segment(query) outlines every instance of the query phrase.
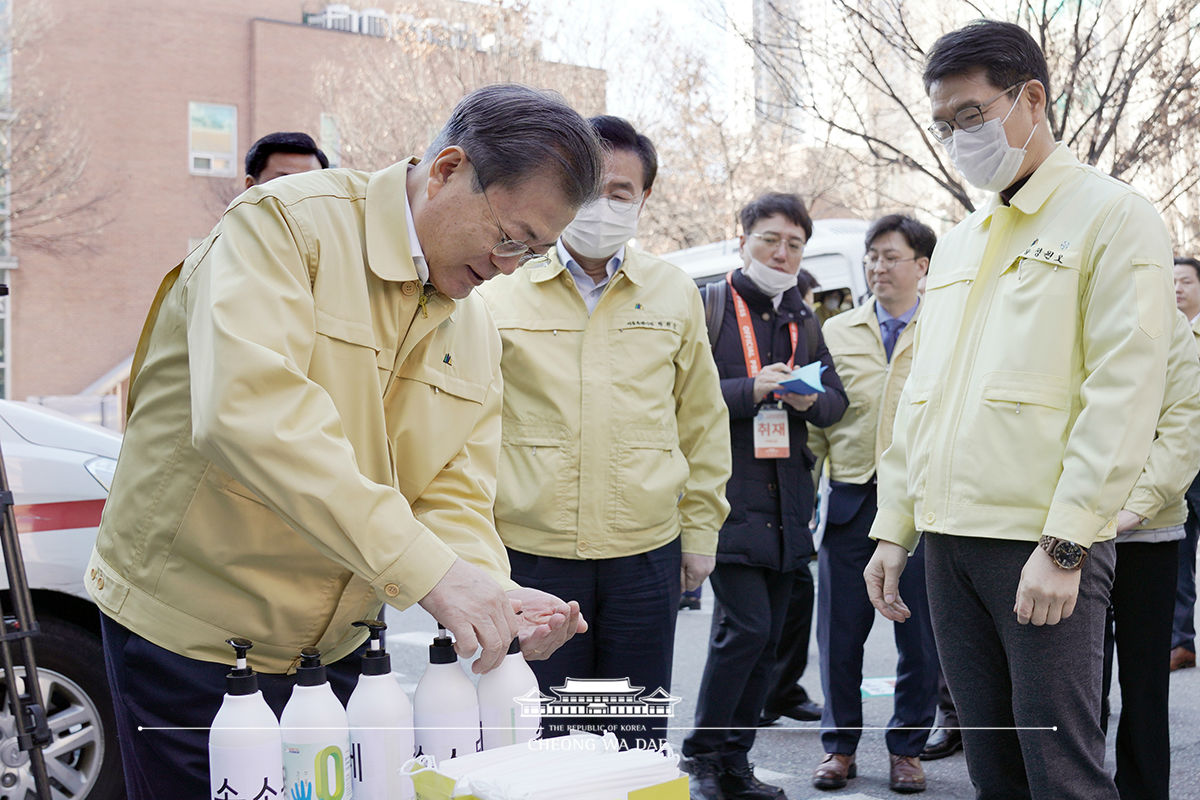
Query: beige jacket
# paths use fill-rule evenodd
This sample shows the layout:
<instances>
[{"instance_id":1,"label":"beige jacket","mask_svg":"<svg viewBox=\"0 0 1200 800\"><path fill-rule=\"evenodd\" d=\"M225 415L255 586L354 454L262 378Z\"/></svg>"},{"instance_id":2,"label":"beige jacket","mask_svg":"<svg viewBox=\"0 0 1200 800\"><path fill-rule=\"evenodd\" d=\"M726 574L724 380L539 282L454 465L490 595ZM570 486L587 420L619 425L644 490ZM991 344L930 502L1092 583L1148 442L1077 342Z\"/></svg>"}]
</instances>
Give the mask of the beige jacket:
<instances>
[{"instance_id":1,"label":"beige jacket","mask_svg":"<svg viewBox=\"0 0 1200 800\"><path fill-rule=\"evenodd\" d=\"M723 492L731 470L728 414L708 340L701 298L693 282L678 267L627 247L625 258L590 316L572 278L553 248L551 263L491 281L479 290L490 306L503 340L503 434L496 513L497 527L506 545L521 552L572 559L614 558L649 551L682 536L683 552L714 555L718 532L729 509Z\"/></svg>"},{"instance_id":2,"label":"beige jacket","mask_svg":"<svg viewBox=\"0 0 1200 800\"><path fill-rule=\"evenodd\" d=\"M879 468L879 510L870 535L915 549L920 529L955 535L1035 541L1044 533L1085 545L1114 536L1116 517L1146 464L1163 400L1168 347L1174 322L1171 245L1163 220L1148 201L1126 185L1080 162L1060 145L1005 206L996 196L938 241L928 275L912 370L901 399L892 443Z\"/></svg>"},{"instance_id":3,"label":"beige jacket","mask_svg":"<svg viewBox=\"0 0 1200 800\"><path fill-rule=\"evenodd\" d=\"M846 483L861 484L871 479L883 453L891 443L893 424L903 387L912 365L913 347L920 309L902 330L895 344L890 363L884 349L876 308L874 300L830 318L821 329L850 403L841 420L828 428L809 427L809 447L817 458L817 471L823 458L827 459L830 479Z\"/></svg>"},{"instance_id":4,"label":"beige jacket","mask_svg":"<svg viewBox=\"0 0 1200 800\"><path fill-rule=\"evenodd\" d=\"M1183 313L1177 311L1169 350L1164 400L1149 457L1137 482L1123 508L1147 520L1136 529L1159 529L1183 524L1188 516L1184 495L1200 467L1200 390L1200 357L1190 325Z\"/></svg>"},{"instance_id":5,"label":"beige jacket","mask_svg":"<svg viewBox=\"0 0 1200 800\"><path fill-rule=\"evenodd\" d=\"M458 556L479 565L509 589L507 560L491 518L500 430L500 342L482 301L423 294L410 252L405 221L405 163L375 174L331 169L294 176L251 189L234 201L212 233L165 283L145 328L131 390L131 416L85 585L103 612L155 644L191 658L227 661L227 636L250 638L254 667L276 673L290 668L303 646L317 645L329 662L349 654L364 636L350 622L377 614L383 600L402 609L427 594Z\"/></svg>"}]
</instances>

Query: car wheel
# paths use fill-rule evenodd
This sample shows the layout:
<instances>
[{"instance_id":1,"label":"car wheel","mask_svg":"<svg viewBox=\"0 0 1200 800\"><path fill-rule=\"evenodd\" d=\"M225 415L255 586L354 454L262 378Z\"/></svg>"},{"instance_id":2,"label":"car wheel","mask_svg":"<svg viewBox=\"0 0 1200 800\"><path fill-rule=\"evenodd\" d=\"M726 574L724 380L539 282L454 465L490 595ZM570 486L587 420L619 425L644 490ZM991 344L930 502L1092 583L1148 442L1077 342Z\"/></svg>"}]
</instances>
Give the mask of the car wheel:
<instances>
[{"instance_id":1,"label":"car wheel","mask_svg":"<svg viewBox=\"0 0 1200 800\"><path fill-rule=\"evenodd\" d=\"M100 637L85 627L44 616L39 622L41 634L34 638L38 676L52 739L43 751L54 800L119 800L124 797L121 763ZM16 734L16 724L5 688L0 714L0 800L33 800L38 797L27 753L19 749ZM24 668L18 665L15 669L19 678L23 677ZM13 648L14 658L19 661L19 650Z\"/></svg>"}]
</instances>

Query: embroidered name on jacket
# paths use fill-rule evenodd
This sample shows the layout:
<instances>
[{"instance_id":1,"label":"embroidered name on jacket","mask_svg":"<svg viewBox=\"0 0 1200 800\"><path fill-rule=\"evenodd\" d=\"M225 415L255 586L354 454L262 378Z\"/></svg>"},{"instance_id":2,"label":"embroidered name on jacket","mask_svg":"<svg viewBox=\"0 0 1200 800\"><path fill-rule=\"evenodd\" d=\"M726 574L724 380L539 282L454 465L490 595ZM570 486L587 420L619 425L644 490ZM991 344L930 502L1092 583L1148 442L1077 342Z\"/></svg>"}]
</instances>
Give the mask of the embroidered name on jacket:
<instances>
[{"instance_id":1,"label":"embroidered name on jacket","mask_svg":"<svg viewBox=\"0 0 1200 800\"><path fill-rule=\"evenodd\" d=\"M638 328L668 330L678 332L680 331L681 325L678 320L670 319L632 319L621 322L620 328Z\"/></svg>"}]
</instances>

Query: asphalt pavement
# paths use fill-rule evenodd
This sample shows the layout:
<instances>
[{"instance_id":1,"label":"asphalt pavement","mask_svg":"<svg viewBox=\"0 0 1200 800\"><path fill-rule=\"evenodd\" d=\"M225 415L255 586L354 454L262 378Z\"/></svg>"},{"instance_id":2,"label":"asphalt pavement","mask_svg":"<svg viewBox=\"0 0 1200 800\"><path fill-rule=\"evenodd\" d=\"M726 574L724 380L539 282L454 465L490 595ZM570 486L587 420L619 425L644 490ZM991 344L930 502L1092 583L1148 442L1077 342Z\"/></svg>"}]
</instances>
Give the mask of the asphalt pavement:
<instances>
[{"instance_id":1,"label":"asphalt pavement","mask_svg":"<svg viewBox=\"0 0 1200 800\"><path fill-rule=\"evenodd\" d=\"M882 731L891 716L892 704L888 682L894 677L896 653L889 622L878 617L867 643L864 667L864 727L879 730L865 730L857 753L858 775L844 790L820 791L811 786L810 775L823 756L817 723L794 722L786 718L768 728L761 729L751 755L760 779L783 787L791 800L812 800L829 797L845 800L880 800L902 796L888 790L888 759ZM1200 669L1186 669L1171 675L1172 800L1200 800ZM671 693L681 700L675 706L668 739L677 748L689 731L707 648L713 596L706 584L701 611L680 611L676 633L674 678ZM393 655L393 669L400 674L410 695L424 668L428 645L435 632L433 620L419 607L400 613L389 610L387 648ZM975 796L961 752L949 758L924 763L928 784L927 790L919 796L925 800L967 800ZM815 636L810 648L810 664L802 683L814 699L821 700ZM1121 703L1114 679L1113 712L1107 751L1108 767L1113 770L1113 742Z\"/></svg>"}]
</instances>

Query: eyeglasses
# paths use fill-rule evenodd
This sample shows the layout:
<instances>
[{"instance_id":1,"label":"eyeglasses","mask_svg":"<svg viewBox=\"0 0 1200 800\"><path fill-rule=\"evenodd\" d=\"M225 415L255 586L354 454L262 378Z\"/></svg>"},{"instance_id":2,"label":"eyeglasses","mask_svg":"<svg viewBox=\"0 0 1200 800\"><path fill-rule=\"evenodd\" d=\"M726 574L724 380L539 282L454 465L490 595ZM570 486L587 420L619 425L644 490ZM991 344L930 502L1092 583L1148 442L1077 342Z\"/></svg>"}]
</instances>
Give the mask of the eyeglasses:
<instances>
[{"instance_id":1,"label":"eyeglasses","mask_svg":"<svg viewBox=\"0 0 1200 800\"><path fill-rule=\"evenodd\" d=\"M984 112L999 100L1029 81L1020 81L1006 89L1001 93L987 102L962 108L954 115L953 122L942 120L936 120L927 127L928 132L940 141L945 142L952 138L953 132L956 128L968 133L978 131L984 124Z\"/></svg>"},{"instance_id":2,"label":"eyeglasses","mask_svg":"<svg viewBox=\"0 0 1200 800\"><path fill-rule=\"evenodd\" d=\"M863 258L863 266L869 269L873 269L877 267L885 270L889 270L902 263L909 261L916 261L916 257L904 258L881 257L869 254Z\"/></svg>"},{"instance_id":3,"label":"eyeglasses","mask_svg":"<svg viewBox=\"0 0 1200 800\"><path fill-rule=\"evenodd\" d=\"M519 266L539 266L549 262L548 254L534 252L530 246L524 242L510 238L500 224L484 189L482 192L494 222L501 236L501 240L491 248L491 253L495 256L502 258L511 258L520 256Z\"/></svg>"},{"instance_id":4,"label":"eyeglasses","mask_svg":"<svg viewBox=\"0 0 1200 800\"><path fill-rule=\"evenodd\" d=\"M757 239L773 252L784 240L779 234L773 233L752 233L751 236ZM806 243L804 240L797 238L791 238L786 241L787 251L793 255L801 255Z\"/></svg>"},{"instance_id":5,"label":"eyeglasses","mask_svg":"<svg viewBox=\"0 0 1200 800\"><path fill-rule=\"evenodd\" d=\"M605 195L600 198L600 202L604 202L613 211L619 213L628 213L636 206L640 203L640 197L634 197L623 191Z\"/></svg>"}]
</instances>

